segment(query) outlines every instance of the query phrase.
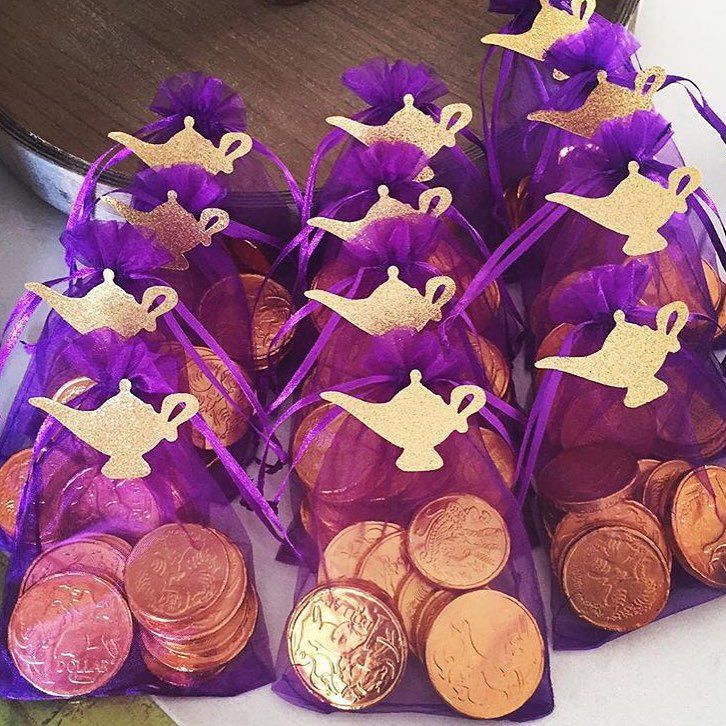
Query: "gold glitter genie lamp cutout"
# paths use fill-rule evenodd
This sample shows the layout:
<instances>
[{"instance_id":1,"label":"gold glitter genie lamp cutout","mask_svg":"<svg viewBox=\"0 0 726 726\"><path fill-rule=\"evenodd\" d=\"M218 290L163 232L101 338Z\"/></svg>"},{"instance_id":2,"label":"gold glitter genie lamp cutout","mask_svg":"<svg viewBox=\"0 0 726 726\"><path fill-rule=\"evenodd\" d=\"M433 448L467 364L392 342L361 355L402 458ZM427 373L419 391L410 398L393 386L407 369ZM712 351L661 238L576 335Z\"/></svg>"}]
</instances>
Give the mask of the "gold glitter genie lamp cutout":
<instances>
[{"instance_id":1,"label":"gold glitter genie lamp cutout","mask_svg":"<svg viewBox=\"0 0 726 726\"><path fill-rule=\"evenodd\" d=\"M397 329L412 329L420 332L429 321L440 321L442 316L442 308L454 295L456 288L454 280L447 276L432 277L426 283L423 295L399 278L399 269L392 265L388 270L388 279L372 292L367 298L359 299L346 298L324 290L310 290L305 292L306 297L321 303L361 330L371 335L380 336Z\"/></svg>"},{"instance_id":2,"label":"gold glitter genie lamp cutout","mask_svg":"<svg viewBox=\"0 0 726 726\"><path fill-rule=\"evenodd\" d=\"M210 246L212 242L212 236L226 229L229 223L229 214L224 210L217 208L206 208L201 212L199 220L177 202L177 192L170 189L167 193L167 201L148 212L137 210L119 200L107 197L102 198L104 202L132 225L152 230L161 246L172 254L172 260L162 267L166 269L183 270L189 269L189 264L184 254L199 245Z\"/></svg>"},{"instance_id":3,"label":"gold glitter genie lamp cutout","mask_svg":"<svg viewBox=\"0 0 726 726\"><path fill-rule=\"evenodd\" d=\"M41 397L30 398L29 403L51 415L81 440L95 449L110 457L102 468L102 473L110 479L129 479L146 477L152 470L143 456L157 446L163 438L172 443L177 439L179 426L190 419L198 412L199 404L195 396L187 393L176 393L168 395L163 400L160 412L131 393L131 381L124 379L119 382L119 393L106 401L97 409L89 411L72 408L52 399ZM184 406L175 416L171 415L180 404Z\"/></svg>"},{"instance_id":4,"label":"gold glitter genie lamp cutout","mask_svg":"<svg viewBox=\"0 0 726 726\"><path fill-rule=\"evenodd\" d=\"M650 111L653 107L653 96L662 86L666 78L666 73L663 68L656 66L639 71L636 77L633 89L609 82L605 70L599 71L597 75L598 84L589 95L584 104L580 107L570 111L550 110L540 110L529 114L528 119L549 124L586 138L592 138L604 121L627 118L639 110Z\"/></svg>"},{"instance_id":5,"label":"gold glitter genie lamp cutout","mask_svg":"<svg viewBox=\"0 0 726 726\"><path fill-rule=\"evenodd\" d=\"M390 196L389 189L386 185L380 185L377 190L379 198L370 208L362 219L355 221L344 221L323 217L314 217L308 220L308 226L319 228L336 236L345 241L349 241L362 233L370 224L383 220L401 218L413 215L428 214L437 217L444 213L452 203L452 194L446 187L437 187L425 190L420 194L417 209Z\"/></svg>"},{"instance_id":6,"label":"gold glitter genie lamp cutout","mask_svg":"<svg viewBox=\"0 0 726 726\"><path fill-rule=\"evenodd\" d=\"M123 337L128 338L138 334L142 329L151 332L156 331L157 319L174 308L178 301L178 295L173 288L165 286L152 286L145 290L140 303L132 296L114 282L114 272L107 268L103 272L103 282L90 290L85 296L76 298L66 296L41 283L34 282L26 283L25 288L39 296L46 302L68 323L82 335L103 328L109 328ZM158 298L163 298L156 307L151 307Z\"/></svg>"},{"instance_id":7,"label":"gold glitter genie lamp cutout","mask_svg":"<svg viewBox=\"0 0 726 726\"><path fill-rule=\"evenodd\" d=\"M481 39L482 43L499 46L538 61L543 60L546 53L554 43L571 35L580 32L586 28L595 9L595 0L572 0L571 6L573 10L560 9L550 4L549 0L540 0L541 8L534 20L530 29L520 34L513 34L495 33L486 35Z\"/></svg>"},{"instance_id":8,"label":"gold glitter genie lamp cutout","mask_svg":"<svg viewBox=\"0 0 726 726\"><path fill-rule=\"evenodd\" d=\"M246 155L252 148L253 143L251 137L243 132L231 132L223 135L218 147L194 129L194 118L188 115L184 120L184 128L165 142L157 144L144 141L124 132L110 132L108 137L128 148L144 163L150 167L167 167L179 164L191 164L200 166L213 175L220 173L230 174L233 170L234 161Z\"/></svg>"},{"instance_id":9,"label":"gold glitter genie lamp cutout","mask_svg":"<svg viewBox=\"0 0 726 726\"><path fill-rule=\"evenodd\" d=\"M687 211L687 197L697 189L701 180L698 170L688 167L676 168L669 174L667 188L640 174L638 161L631 161L628 165L629 175L606 197L590 198L559 192L546 195L547 200L568 207L600 225L615 232L626 235L627 239L623 247L623 253L632 256L645 255L665 249L668 243L665 237L657 231L669 221L674 213L683 213ZM679 190L682 182L687 179L687 183Z\"/></svg>"},{"instance_id":10,"label":"gold glitter genie lamp cutout","mask_svg":"<svg viewBox=\"0 0 726 726\"><path fill-rule=\"evenodd\" d=\"M471 107L463 103L452 104L442 107L439 122L414 106L414 95L406 94L403 99L404 106L391 117L386 124L373 126L342 116L333 116L326 119L327 123L343 130L365 145L370 146L379 141L409 143L419 148L430 159L444 147L454 147L456 143L456 133L464 129L471 121L473 116ZM415 177L419 181L428 181L434 177L433 170L427 166Z\"/></svg>"},{"instance_id":11,"label":"gold glitter genie lamp cutout","mask_svg":"<svg viewBox=\"0 0 726 726\"><path fill-rule=\"evenodd\" d=\"M379 403L364 401L341 392L330 391L321 393L321 398L338 406L353 416L385 440L404 450L395 463L403 471L430 471L440 469L445 463L434 447L442 443L455 431L465 433L468 428L468 417L480 410L486 403L486 392L476 385L460 385L452 390L450 402L446 403L442 397L432 392L421 383L421 372L413 369L410 373L410 384L401 390L389 402ZM458 409L467 396L472 396L469 402L462 410Z\"/></svg>"},{"instance_id":12,"label":"gold glitter genie lamp cutout","mask_svg":"<svg viewBox=\"0 0 726 726\"><path fill-rule=\"evenodd\" d=\"M535 368L557 370L607 386L626 389L624 403L626 407L635 408L651 402L667 393L669 385L656 377L668 354L680 350L679 334L687 322L689 311L685 303L680 300L662 306L656 315L656 329L626 321L623 310L617 310L613 316L616 325L605 340L600 350L589 355L568 357L554 356L535 361ZM669 329L670 318L675 313L676 317Z\"/></svg>"}]
</instances>

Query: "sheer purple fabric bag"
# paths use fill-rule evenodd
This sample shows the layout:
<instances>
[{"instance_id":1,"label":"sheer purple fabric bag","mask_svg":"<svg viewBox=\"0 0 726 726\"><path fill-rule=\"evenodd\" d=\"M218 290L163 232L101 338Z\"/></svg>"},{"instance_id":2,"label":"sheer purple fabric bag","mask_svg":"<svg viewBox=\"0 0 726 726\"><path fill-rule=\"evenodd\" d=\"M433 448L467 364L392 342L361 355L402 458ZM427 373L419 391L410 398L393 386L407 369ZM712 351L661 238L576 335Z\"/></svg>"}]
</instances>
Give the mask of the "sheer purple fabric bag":
<instances>
[{"instance_id":1,"label":"sheer purple fabric bag","mask_svg":"<svg viewBox=\"0 0 726 726\"><path fill-rule=\"evenodd\" d=\"M4 697L26 700L91 693L95 696L144 693L198 695L232 695L269 683L273 674L264 620L260 612L248 643L222 666L199 677L181 670L176 686L158 677L158 668L149 669L140 630L125 619L114 621L124 584L122 561L143 536L168 523L189 523L222 531L245 560L250 589L254 590L251 547L242 524L191 442L191 424L180 424L176 441L163 441L145 456L152 472L140 478L109 478L100 471L107 458L76 436L99 407L123 389L122 380L130 381L131 392L172 420L188 419L177 406L168 407L177 391L183 390L184 376L177 357L160 352L159 344L137 339L125 340L110 331L102 331L66 340L56 350L53 373L62 377L85 376L96 383L63 404L57 401L48 404L51 415L44 419L33 447L29 478L21 499L18 526L6 582L1 625L0 686ZM14 613L22 593L32 587L36 598L42 598L53 578L70 603L63 612L49 601L42 622L27 628L22 617ZM97 620L88 619L89 603L82 598L101 593L94 607L105 608L110 627L95 651L77 650L80 634L85 631L91 641L99 639ZM75 549L91 543L105 551L104 560L96 551ZM193 424L209 432L198 414ZM112 427L119 422L109 420L94 427ZM40 563L35 560L42 551L47 557ZM196 545L190 529L191 552ZM82 594L90 579L91 591Z\"/></svg>"},{"instance_id":2,"label":"sheer purple fabric bag","mask_svg":"<svg viewBox=\"0 0 726 726\"><path fill-rule=\"evenodd\" d=\"M299 601L313 586L333 583L350 576L326 549L339 532L362 522L381 523L383 531L401 532L410 525L412 516L424 503L449 494L472 494L482 498L500 512L510 533L511 551L506 566L489 586L522 602L545 633L540 596L521 513L510 490L513 483L514 465L512 430L516 429L517 411L493 394L479 362L467 356L455 329L446 343L437 332L398 331L370 339L366 352L354 355L365 360L334 386L329 375L314 373L302 398L284 414L294 420L291 459L300 511L295 538L311 563L317 563L317 576L309 566L301 568L295 599ZM405 387L419 382L465 416L471 416L465 432L451 435L436 447L445 465L434 471L404 471L395 463L402 451L366 425L355 401L388 402ZM425 667L411 655L399 685L368 712L410 711L446 715L455 713L432 687ZM333 708L306 690L290 663L287 647L284 643L277 664L282 675L273 689L288 701L310 709L329 713ZM545 663L542 679L523 705L507 716L514 720L527 720L547 714L553 707L548 667ZM391 580L371 579L402 609L397 593L398 575L391 570ZM473 414L480 401L471 386L487 390L486 405ZM422 644L410 641L414 652ZM364 569L357 577L371 577Z\"/></svg>"}]
</instances>

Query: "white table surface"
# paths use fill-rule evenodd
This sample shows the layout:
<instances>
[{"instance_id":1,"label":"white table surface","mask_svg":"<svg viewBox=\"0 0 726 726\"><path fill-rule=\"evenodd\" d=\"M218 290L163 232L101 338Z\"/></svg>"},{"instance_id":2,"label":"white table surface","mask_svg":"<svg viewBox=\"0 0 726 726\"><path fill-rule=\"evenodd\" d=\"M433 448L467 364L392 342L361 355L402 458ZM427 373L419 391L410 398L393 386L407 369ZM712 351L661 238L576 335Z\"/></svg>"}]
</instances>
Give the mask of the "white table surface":
<instances>
[{"instance_id":1,"label":"white table surface","mask_svg":"<svg viewBox=\"0 0 726 726\"><path fill-rule=\"evenodd\" d=\"M538 723L556 726L644 725L677 726L726 724L726 597L653 624L593 651L553 653L552 670L556 704L555 712ZM721 77L723 54L720 44L726 43L726 10L719 0L644 0L637 28L645 48L641 55L645 63L661 63L671 71L697 80L714 107L726 115L726 86ZM4 320L26 281L47 279L64 273L62 256L57 239L65 221L62 215L37 199L0 167L0 319ZM158 699L163 708L182 726L242 724L273 726L342 725L361 719L372 726L464 723L460 720L411 714L391 715L315 714L289 706L266 687L238 697L222 699ZM723 146L690 107L682 90L667 89L658 100L659 108L674 122L687 162L698 166L704 174L704 184L726 210L726 184ZM295 574L294 568L275 562L276 545L251 515L244 519L255 548L257 582L273 647L276 651L290 606ZM4 416L24 367L23 353L15 353L0 386L0 410ZM547 601L548 571L542 552L538 552L538 565ZM708 24L701 22L710 6L714 11ZM688 18L685 9L702 11Z\"/></svg>"}]
</instances>

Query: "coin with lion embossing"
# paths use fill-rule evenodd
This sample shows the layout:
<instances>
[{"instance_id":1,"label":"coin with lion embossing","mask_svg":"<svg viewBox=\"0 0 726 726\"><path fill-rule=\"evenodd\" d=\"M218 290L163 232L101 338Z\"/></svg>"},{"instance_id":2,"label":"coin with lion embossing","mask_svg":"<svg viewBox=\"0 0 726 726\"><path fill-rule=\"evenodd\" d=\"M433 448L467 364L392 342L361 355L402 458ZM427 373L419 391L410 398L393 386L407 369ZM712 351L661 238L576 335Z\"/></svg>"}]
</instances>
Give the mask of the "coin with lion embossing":
<instances>
[{"instance_id":1,"label":"coin with lion embossing","mask_svg":"<svg viewBox=\"0 0 726 726\"><path fill-rule=\"evenodd\" d=\"M23 677L42 692L59 697L71 697L90 693L106 684L118 673L129 653L133 635L132 617L119 589L98 576L81 573L67 573L48 576L20 595L11 616L8 628L8 648L16 666Z\"/></svg>"},{"instance_id":2,"label":"coin with lion embossing","mask_svg":"<svg viewBox=\"0 0 726 726\"><path fill-rule=\"evenodd\" d=\"M578 615L595 626L615 632L626 632L644 626L656 618L666 603L670 587L670 571L666 560L654 542L641 533L623 526L603 526L584 534L572 544L565 557L562 569L562 584L566 597Z\"/></svg>"},{"instance_id":3,"label":"coin with lion embossing","mask_svg":"<svg viewBox=\"0 0 726 726\"><path fill-rule=\"evenodd\" d=\"M315 696L342 710L360 710L380 702L395 688L404 672L407 660L408 646L403 627L397 615L389 605L359 585L336 584L316 588L301 599L292 612L286 626L288 654L293 668L304 687Z\"/></svg>"},{"instance_id":4,"label":"coin with lion embossing","mask_svg":"<svg viewBox=\"0 0 726 726\"><path fill-rule=\"evenodd\" d=\"M496 590L485 589L469 592L458 596L441 610L431 626L425 652L425 663L431 682L443 699L459 712L474 718L498 718L511 713L521 707L534 693L543 677L545 662L545 647L543 638L535 619L523 604L514 598Z\"/></svg>"},{"instance_id":5,"label":"coin with lion embossing","mask_svg":"<svg viewBox=\"0 0 726 726\"><path fill-rule=\"evenodd\" d=\"M408 553L414 565L427 579L445 588L456 589L473 589L487 584L501 572L509 558L510 540L507 525L499 513L482 498L469 494L453 494L436 499L422 506L414 515L408 530Z\"/></svg>"}]
</instances>

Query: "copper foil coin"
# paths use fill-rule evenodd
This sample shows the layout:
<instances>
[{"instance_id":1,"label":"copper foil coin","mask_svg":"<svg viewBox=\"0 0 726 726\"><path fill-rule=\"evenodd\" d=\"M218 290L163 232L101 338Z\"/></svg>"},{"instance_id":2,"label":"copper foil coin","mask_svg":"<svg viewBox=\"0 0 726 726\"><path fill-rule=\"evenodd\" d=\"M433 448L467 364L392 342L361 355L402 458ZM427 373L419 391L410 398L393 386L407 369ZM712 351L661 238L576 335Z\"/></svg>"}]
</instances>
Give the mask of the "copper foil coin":
<instances>
[{"instance_id":1,"label":"copper foil coin","mask_svg":"<svg viewBox=\"0 0 726 726\"><path fill-rule=\"evenodd\" d=\"M397 685L405 669L408 651L406 636L398 616L388 604L360 586L340 584L315 588L300 600L289 617L286 629L288 653L291 664L303 686L315 696L342 710L361 710L382 701Z\"/></svg>"},{"instance_id":2,"label":"copper foil coin","mask_svg":"<svg viewBox=\"0 0 726 726\"><path fill-rule=\"evenodd\" d=\"M28 448L17 452L8 458L0 469L0 526L5 533L12 538L16 533L17 518L20 499L24 488L27 482L32 455L32 449Z\"/></svg>"},{"instance_id":3,"label":"copper foil coin","mask_svg":"<svg viewBox=\"0 0 726 726\"><path fill-rule=\"evenodd\" d=\"M469 494L454 494L445 496L423 505L414 516L409 527L408 553L416 568L429 580L443 587L453 589L471 589L485 585L497 576L503 569L509 557L510 541L507 525L499 513L482 498Z\"/></svg>"},{"instance_id":4,"label":"copper foil coin","mask_svg":"<svg viewBox=\"0 0 726 726\"><path fill-rule=\"evenodd\" d=\"M664 462L655 467L646 478L642 486L642 502L664 525L669 522L669 511L670 499L678 483L691 467L686 461L678 460Z\"/></svg>"},{"instance_id":5,"label":"copper foil coin","mask_svg":"<svg viewBox=\"0 0 726 726\"><path fill-rule=\"evenodd\" d=\"M573 543L567 552L562 570L562 584L566 597L577 614L595 626L610 631L625 632L639 628L653 621L665 606L670 588L670 569L663 555L655 543L644 535L623 526L604 526L586 533Z\"/></svg>"},{"instance_id":6,"label":"copper foil coin","mask_svg":"<svg viewBox=\"0 0 726 726\"><path fill-rule=\"evenodd\" d=\"M394 600L399 587L411 569L406 554L406 534L401 528L383 537L373 544L361 561L360 566L356 574L358 578L372 583Z\"/></svg>"},{"instance_id":7,"label":"copper foil coin","mask_svg":"<svg viewBox=\"0 0 726 726\"><path fill-rule=\"evenodd\" d=\"M128 607L118 589L103 579L90 574L70 573L53 575L44 579L20 596L11 616L8 628L8 648L16 666L24 678L44 693L65 698L91 693L109 682L119 671L128 655L133 635L132 618Z\"/></svg>"}]
</instances>

